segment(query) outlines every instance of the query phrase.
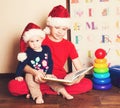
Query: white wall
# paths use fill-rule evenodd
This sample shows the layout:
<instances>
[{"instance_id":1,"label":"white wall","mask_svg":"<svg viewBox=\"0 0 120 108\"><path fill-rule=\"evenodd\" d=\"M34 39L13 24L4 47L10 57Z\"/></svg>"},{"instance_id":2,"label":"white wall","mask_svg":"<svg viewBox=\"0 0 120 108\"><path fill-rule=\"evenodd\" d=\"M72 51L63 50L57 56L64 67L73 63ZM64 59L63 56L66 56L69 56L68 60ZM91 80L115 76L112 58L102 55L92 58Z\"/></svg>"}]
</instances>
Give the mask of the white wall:
<instances>
[{"instance_id":1,"label":"white wall","mask_svg":"<svg viewBox=\"0 0 120 108\"><path fill-rule=\"evenodd\" d=\"M0 73L11 73L15 72L18 61L17 61L16 57L19 51L19 42L20 36L24 28L29 22L33 22L41 26L41 28L43 28L45 24L46 16L47 18L48 14L55 5L59 5L60 4L64 6L66 6L66 0L0 0L0 37Z\"/></svg>"}]
</instances>

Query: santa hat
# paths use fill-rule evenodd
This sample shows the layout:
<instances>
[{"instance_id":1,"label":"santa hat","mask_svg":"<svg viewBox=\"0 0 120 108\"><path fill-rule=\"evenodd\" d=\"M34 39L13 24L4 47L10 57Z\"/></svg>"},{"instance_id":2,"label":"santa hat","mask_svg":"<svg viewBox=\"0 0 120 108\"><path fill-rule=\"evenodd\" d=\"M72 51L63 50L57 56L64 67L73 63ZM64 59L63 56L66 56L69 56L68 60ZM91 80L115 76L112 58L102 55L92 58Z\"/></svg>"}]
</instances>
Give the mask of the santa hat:
<instances>
[{"instance_id":1,"label":"santa hat","mask_svg":"<svg viewBox=\"0 0 120 108\"><path fill-rule=\"evenodd\" d=\"M47 23L45 23L49 26L62 26L70 28L70 15L67 9L62 6L63 5L59 5L55 7L54 7L49 14L47 19ZM45 32L49 34L50 31L49 30L47 26L44 30Z\"/></svg>"},{"instance_id":2,"label":"santa hat","mask_svg":"<svg viewBox=\"0 0 120 108\"><path fill-rule=\"evenodd\" d=\"M21 36L20 43L20 53L18 53L17 59L22 62L27 58L27 56L25 52L27 48L27 43L30 39L31 38L34 36L46 37L45 36L45 32L41 30L39 26L33 23L29 23L25 28Z\"/></svg>"}]
</instances>

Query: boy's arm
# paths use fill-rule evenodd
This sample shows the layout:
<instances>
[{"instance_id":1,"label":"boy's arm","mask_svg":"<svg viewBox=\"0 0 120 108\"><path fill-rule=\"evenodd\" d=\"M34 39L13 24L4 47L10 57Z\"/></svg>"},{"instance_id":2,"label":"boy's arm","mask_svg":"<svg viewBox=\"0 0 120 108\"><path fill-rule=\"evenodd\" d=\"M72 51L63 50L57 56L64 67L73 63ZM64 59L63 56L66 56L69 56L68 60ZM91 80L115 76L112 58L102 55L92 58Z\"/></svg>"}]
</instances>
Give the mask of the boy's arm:
<instances>
[{"instance_id":1,"label":"boy's arm","mask_svg":"<svg viewBox=\"0 0 120 108\"><path fill-rule=\"evenodd\" d=\"M24 71L27 73L29 73L33 75L34 77L36 75L35 71L37 71L28 65L27 64L24 68Z\"/></svg>"},{"instance_id":2,"label":"boy's arm","mask_svg":"<svg viewBox=\"0 0 120 108\"><path fill-rule=\"evenodd\" d=\"M25 72L33 75L35 79L36 82L39 82L44 83L46 81L42 79L45 77L45 72L34 69L28 65L27 64L24 68L24 70Z\"/></svg>"},{"instance_id":3,"label":"boy's arm","mask_svg":"<svg viewBox=\"0 0 120 108\"><path fill-rule=\"evenodd\" d=\"M49 67L47 71L47 74L52 74L53 68L53 62L51 52L49 47L47 45L46 47L46 52L48 55L48 62L47 60L48 64L48 68Z\"/></svg>"},{"instance_id":4,"label":"boy's arm","mask_svg":"<svg viewBox=\"0 0 120 108\"><path fill-rule=\"evenodd\" d=\"M72 62L76 70L81 70L83 68L79 58L78 56L77 58L73 59Z\"/></svg>"}]
</instances>

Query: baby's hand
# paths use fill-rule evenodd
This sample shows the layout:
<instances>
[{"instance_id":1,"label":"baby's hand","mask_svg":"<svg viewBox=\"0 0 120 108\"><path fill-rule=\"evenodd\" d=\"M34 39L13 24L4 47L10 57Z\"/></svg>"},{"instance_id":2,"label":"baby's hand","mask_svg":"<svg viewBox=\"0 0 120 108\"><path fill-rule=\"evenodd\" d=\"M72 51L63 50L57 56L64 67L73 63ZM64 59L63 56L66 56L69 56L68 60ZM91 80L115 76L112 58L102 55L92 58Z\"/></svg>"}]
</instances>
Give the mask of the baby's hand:
<instances>
[{"instance_id":1,"label":"baby's hand","mask_svg":"<svg viewBox=\"0 0 120 108\"><path fill-rule=\"evenodd\" d=\"M19 77L15 77L15 80L19 81L23 81L24 78L21 76L17 76Z\"/></svg>"}]
</instances>

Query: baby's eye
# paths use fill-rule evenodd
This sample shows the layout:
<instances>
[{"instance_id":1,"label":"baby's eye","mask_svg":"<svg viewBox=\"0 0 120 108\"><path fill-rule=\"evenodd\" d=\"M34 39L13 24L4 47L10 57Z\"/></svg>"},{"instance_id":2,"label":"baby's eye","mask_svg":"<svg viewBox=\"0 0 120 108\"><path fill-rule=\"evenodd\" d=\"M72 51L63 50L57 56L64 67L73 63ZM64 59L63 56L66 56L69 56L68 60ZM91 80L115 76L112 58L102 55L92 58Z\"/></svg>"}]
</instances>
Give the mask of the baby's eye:
<instances>
[{"instance_id":1,"label":"baby's eye","mask_svg":"<svg viewBox=\"0 0 120 108\"><path fill-rule=\"evenodd\" d=\"M35 40L38 42L39 42L39 40Z\"/></svg>"}]
</instances>

